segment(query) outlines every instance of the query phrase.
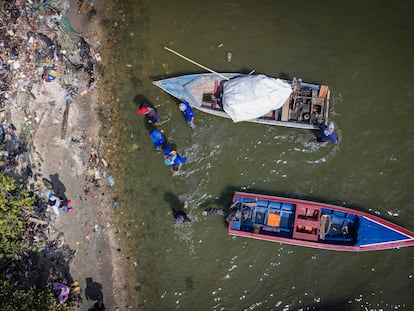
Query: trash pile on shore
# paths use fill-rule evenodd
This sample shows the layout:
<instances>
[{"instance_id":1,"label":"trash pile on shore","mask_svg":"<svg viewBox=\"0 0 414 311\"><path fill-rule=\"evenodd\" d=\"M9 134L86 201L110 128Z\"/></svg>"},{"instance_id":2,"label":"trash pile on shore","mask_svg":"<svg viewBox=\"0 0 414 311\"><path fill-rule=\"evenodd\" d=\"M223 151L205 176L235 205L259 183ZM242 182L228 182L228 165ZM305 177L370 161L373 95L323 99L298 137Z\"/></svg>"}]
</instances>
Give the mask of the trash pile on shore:
<instances>
[{"instance_id":1,"label":"trash pile on shore","mask_svg":"<svg viewBox=\"0 0 414 311\"><path fill-rule=\"evenodd\" d=\"M77 253L65 243L63 235L57 231L51 223L54 216L48 207L48 203L42 195L46 189L53 190L53 182L35 172L41 162L33 158L34 149L33 138L39 125L39 111L33 111L28 103L38 100L39 89L44 88L45 83L58 82L64 91L65 110L63 116L60 138L65 139L67 127L69 106L92 92L96 83L95 64L101 60L99 53L92 52L101 44L97 42L91 47L84 38L72 28L65 15L70 3L66 0L55 0L41 1L31 0L20 2L13 0L6 0L1 13L0 26L0 169L3 174L14 178L21 187L26 187L35 198L34 213L25 216L28 223L24 238L36 251L32 253L26 252L17 259L0 259L1 272L0 282L9 285L12 291L19 289L26 289L34 285L46 286L58 281L69 286L74 282L68 274L67 266ZM108 165L99 155L94 153L93 145L90 150L93 161L89 161L86 182L96 188L105 182L112 186L114 182L112 176L108 176L108 180L101 181L99 170L106 170ZM79 286L75 288L66 303L80 302ZM54 99L41 104L48 107L56 105ZM91 17L97 12L90 6L88 13ZM81 141L72 137L72 142L78 143Z\"/></svg>"}]
</instances>

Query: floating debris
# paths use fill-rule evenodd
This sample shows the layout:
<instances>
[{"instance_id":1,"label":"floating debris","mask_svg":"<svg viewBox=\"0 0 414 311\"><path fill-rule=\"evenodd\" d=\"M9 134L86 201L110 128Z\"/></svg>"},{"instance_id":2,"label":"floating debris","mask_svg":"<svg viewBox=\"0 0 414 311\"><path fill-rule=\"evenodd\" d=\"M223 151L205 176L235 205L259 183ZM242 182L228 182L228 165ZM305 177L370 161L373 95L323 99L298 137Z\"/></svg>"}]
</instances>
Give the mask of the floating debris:
<instances>
[{"instance_id":1,"label":"floating debris","mask_svg":"<svg viewBox=\"0 0 414 311\"><path fill-rule=\"evenodd\" d=\"M232 58L232 54L233 53L229 52L227 54L227 61L230 62L231 62Z\"/></svg>"}]
</instances>

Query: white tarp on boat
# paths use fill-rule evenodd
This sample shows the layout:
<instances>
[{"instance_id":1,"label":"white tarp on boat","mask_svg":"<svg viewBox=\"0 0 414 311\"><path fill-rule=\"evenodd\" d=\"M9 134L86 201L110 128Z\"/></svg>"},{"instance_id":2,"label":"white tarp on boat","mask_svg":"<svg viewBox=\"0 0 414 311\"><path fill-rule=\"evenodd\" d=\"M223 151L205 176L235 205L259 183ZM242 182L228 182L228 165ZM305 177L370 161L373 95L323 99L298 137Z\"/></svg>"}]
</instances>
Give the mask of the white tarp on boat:
<instances>
[{"instance_id":1,"label":"white tarp on boat","mask_svg":"<svg viewBox=\"0 0 414 311\"><path fill-rule=\"evenodd\" d=\"M277 78L273 78L262 75L247 75L243 76L239 76L224 83L223 88L223 94L222 101L224 111L236 122L251 120L265 115L273 110L280 108L288 99L292 91L291 85Z\"/></svg>"}]
</instances>

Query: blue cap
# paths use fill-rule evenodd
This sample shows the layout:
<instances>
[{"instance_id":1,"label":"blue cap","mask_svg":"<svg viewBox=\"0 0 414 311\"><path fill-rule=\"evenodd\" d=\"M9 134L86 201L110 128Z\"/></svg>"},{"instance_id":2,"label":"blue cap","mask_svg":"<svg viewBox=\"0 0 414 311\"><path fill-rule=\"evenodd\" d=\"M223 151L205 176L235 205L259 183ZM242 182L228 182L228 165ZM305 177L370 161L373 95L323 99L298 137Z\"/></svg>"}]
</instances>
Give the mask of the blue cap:
<instances>
[{"instance_id":1,"label":"blue cap","mask_svg":"<svg viewBox=\"0 0 414 311\"><path fill-rule=\"evenodd\" d=\"M173 163L173 161L169 158L165 158L164 163L164 164L168 166L168 165L172 165Z\"/></svg>"}]
</instances>

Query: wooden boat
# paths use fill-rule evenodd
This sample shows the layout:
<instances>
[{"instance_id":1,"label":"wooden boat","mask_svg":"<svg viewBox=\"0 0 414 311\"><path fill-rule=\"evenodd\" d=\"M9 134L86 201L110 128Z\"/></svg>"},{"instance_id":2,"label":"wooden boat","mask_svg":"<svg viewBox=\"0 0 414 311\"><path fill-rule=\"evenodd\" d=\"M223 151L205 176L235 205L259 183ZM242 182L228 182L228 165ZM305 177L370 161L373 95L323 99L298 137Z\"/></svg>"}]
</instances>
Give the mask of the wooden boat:
<instances>
[{"instance_id":1,"label":"wooden boat","mask_svg":"<svg viewBox=\"0 0 414 311\"><path fill-rule=\"evenodd\" d=\"M349 251L368 251L388 249L410 246L414 245L414 233L407 230L397 225L370 214L334 205L289 198L238 192L234 192L233 202L227 219L229 223L228 231L230 235L240 236L270 241L330 250Z\"/></svg>"},{"instance_id":2,"label":"wooden boat","mask_svg":"<svg viewBox=\"0 0 414 311\"><path fill-rule=\"evenodd\" d=\"M310 129L319 129L319 122L328 123L328 115L330 91L327 85L323 85L303 82L299 79L288 80L269 77L262 75L251 75L236 73L203 73L186 75L155 81L154 84L181 101L187 101L196 109L218 116L232 119L236 122L245 121L271 125Z\"/></svg>"}]
</instances>

